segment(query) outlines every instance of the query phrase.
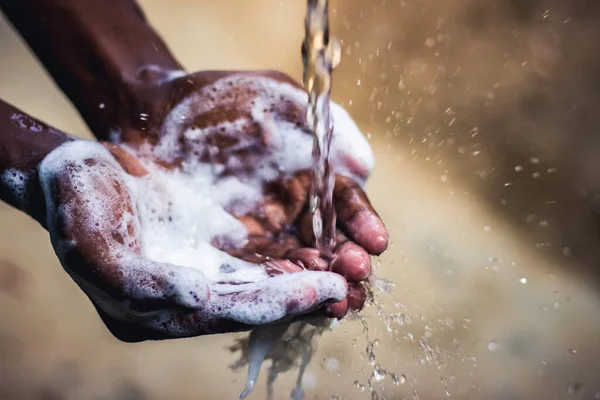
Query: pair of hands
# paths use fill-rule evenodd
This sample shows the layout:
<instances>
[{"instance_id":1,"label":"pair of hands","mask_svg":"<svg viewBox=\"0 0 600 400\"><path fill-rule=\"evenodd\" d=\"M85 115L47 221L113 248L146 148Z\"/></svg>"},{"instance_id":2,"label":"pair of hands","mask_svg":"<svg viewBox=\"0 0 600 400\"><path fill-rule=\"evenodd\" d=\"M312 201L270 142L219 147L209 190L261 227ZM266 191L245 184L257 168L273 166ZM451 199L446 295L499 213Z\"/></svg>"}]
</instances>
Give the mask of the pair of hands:
<instances>
[{"instance_id":1,"label":"pair of hands","mask_svg":"<svg viewBox=\"0 0 600 400\"><path fill-rule=\"evenodd\" d=\"M150 70L142 73L160 74L152 85L144 84L144 101L121 115L109 141L89 142L65 136L64 143L55 146L25 181L38 179L45 201L39 202L40 191L23 191L20 207L33 215L44 215L54 248L64 268L91 299L108 328L120 340L131 341L192 336L250 329L257 323L270 323L311 313L341 318L348 310L362 308L366 293L360 282L369 275L371 267L369 254L380 254L387 246L387 232L381 220L371 206L362 188L374 163L368 145L351 120L338 106L333 110L336 123L332 152L336 169L345 173L336 177L334 200L338 220L337 245L332 260L324 259L313 246L311 215L307 208L310 180L310 149L290 148L298 140L312 141L305 119L306 95L294 81L279 72L204 72L188 75ZM204 259L198 259L193 268L149 258L144 248L144 221L140 215L140 199L131 182L138 180L150 185L166 172L175 180L179 175L191 180L203 168L185 168L191 162L219 169L213 189L223 180L260 183L262 197L252 208L241 213L226 205L227 211L243 224L247 232L247 242L241 247L213 237L212 246L241 261L254 264L263 270L266 278L256 282L211 282L202 272ZM279 312L249 315L236 311L257 309L270 301ZM168 202L176 207L179 193L161 193L158 188L154 202ZM264 179L265 167L278 168L277 162L296 167ZM13 123L31 127L38 123L21 114L14 114ZM305 270L314 271L302 273L289 290L290 275ZM266 104L259 119L254 111L258 104ZM110 104L99 105L101 109L111 114ZM225 130L222 126L233 122L236 128ZM202 134L190 135L190 129L199 129Z\"/></svg>"},{"instance_id":2,"label":"pair of hands","mask_svg":"<svg viewBox=\"0 0 600 400\"><path fill-rule=\"evenodd\" d=\"M337 174L334 197L338 223L337 244L333 258L326 261L315 249L307 203L310 181L312 139L305 120L307 94L290 78L278 72L204 72L186 75L134 0L21 0L0 2L0 7L78 110L100 142L82 141L53 129L0 101L0 162L0 198L32 216L49 230L53 246L64 268L89 297L112 333L124 342L200 335L249 329L253 326L316 313L341 318L348 310L361 308L366 295L361 283L371 271L369 254L380 254L387 246L387 231L361 188L374 164L369 146L348 115L334 104L335 129L331 153ZM234 186L254 197L238 196L237 201L206 209L202 196L219 199ZM237 239L215 236L209 225L217 225L224 220ZM153 209L170 210L149 226ZM190 182L173 190L171 180ZM183 243L201 236L203 245ZM214 275L215 260L227 260L215 269L221 273ZM201 221L194 229L180 230Z\"/></svg>"}]
</instances>

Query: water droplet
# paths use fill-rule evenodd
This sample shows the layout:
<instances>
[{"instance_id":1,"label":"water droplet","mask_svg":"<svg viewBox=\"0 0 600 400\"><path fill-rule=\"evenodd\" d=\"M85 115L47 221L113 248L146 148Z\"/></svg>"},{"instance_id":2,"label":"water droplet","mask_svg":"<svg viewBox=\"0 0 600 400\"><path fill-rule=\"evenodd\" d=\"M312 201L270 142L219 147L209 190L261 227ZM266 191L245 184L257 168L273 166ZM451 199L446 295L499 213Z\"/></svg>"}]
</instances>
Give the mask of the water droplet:
<instances>
[{"instance_id":1,"label":"water droplet","mask_svg":"<svg viewBox=\"0 0 600 400\"><path fill-rule=\"evenodd\" d=\"M530 160L531 164L538 164L540 163L540 159L537 157L531 157Z\"/></svg>"},{"instance_id":2,"label":"water droplet","mask_svg":"<svg viewBox=\"0 0 600 400\"><path fill-rule=\"evenodd\" d=\"M361 384L359 384L361 383L357 380L354 381L354 386L360 390L362 392L366 391L365 390L365 386Z\"/></svg>"},{"instance_id":3,"label":"water droplet","mask_svg":"<svg viewBox=\"0 0 600 400\"><path fill-rule=\"evenodd\" d=\"M391 376L393 383L397 386L402 385L406 383L406 377L404 374L392 373Z\"/></svg>"},{"instance_id":4,"label":"water droplet","mask_svg":"<svg viewBox=\"0 0 600 400\"><path fill-rule=\"evenodd\" d=\"M487 225L485 227L484 225L484 230L487 234L488 233L491 231L491 227Z\"/></svg>"},{"instance_id":5,"label":"water droplet","mask_svg":"<svg viewBox=\"0 0 600 400\"><path fill-rule=\"evenodd\" d=\"M522 284L527 284L528 280L526 277L523 277L519 279L519 282Z\"/></svg>"},{"instance_id":6,"label":"water droplet","mask_svg":"<svg viewBox=\"0 0 600 400\"><path fill-rule=\"evenodd\" d=\"M367 345L366 352L369 362L370 365L375 365L376 358L374 353L373 350L373 343L371 342L370 341Z\"/></svg>"},{"instance_id":7,"label":"water droplet","mask_svg":"<svg viewBox=\"0 0 600 400\"><path fill-rule=\"evenodd\" d=\"M339 361L335 358L331 357L326 360L326 368L330 371L335 371L339 369Z\"/></svg>"},{"instance_id":8,"label":"water droplet","mask_svg":"<svg viewBox=\"0 0 600 400\"><path fill-rule=\"evenodd\" d=\"M297 387L292 390L290 397L293 400L304 400L305 396L304 391L302 388Z\"/></svg>"},{"instance_id":9,"label":"water droplet","mask_svg":"<svg viewBox=\"0 0 600 400\"><path fill-rule=\"evenodd\" d=\"M440 177L440 178L442 182L446 183L448 180L448 176L445 174Z\"/></svg>"},{"instance_id":10,"label":"water droplet","mask_svg":"<svg viewBox=\"0 0 600 400\"><path fill-rule=\"evenodd\" d=\"M576 349L570 349L568 350L570 354L575 355L577 353Z\"/></svg>"},{"instance_id":11,"label":"water droplet","mask_svg":"<svg viewBox=\"0 0 600 400\"><path fill-rule=\"evenodd\" d=\"M534 172L532 175L533 178L536 179L540 177L541 176L539 172Z\"/></svg>"},{"instance_id":12,"label":"water droplet","mask_svg":"<svg viewBox=\"0 0 600 400\"><path fill-rule=\"evenodd\" d=\"M149 114L144 113L140 113L140 120L145 121L147 121L149 116Z\"/></svg>"},{"instance_id":13,"label":"water droplet","mask_svg":"<svg viewBox=\"0 0 600 400\"><path fill-rule=\"evenodd\" d=\"M387 374L385 370L381 369L379 365L376 365L371 377L375 382L380 382L384 379Z\"/></svg>"},{"instance_id":14,"label":"water droplet","mask_svg":"<svg viewBox=\"0 0 600 400\"><path fill-rule=\"evenodd\" d=\"M600 399L600 391L599 391L595 393L595 397L596 399Z\"/></svg>"},{"instance_id":15,"label":"water droplet","mask_svg":"<svg viewBox=\"0 0 600 400\"><path fill-rule=\"evenodd\" d=\"M553 304L555 309L560 309L560 303L558 302L554 302L554 304Z\"/></svg>"},{"instance_id":16,"label":"water droplet","mask_svg":"<svg viewBox=\"0 0 600 400\"><path fill-rule=\"evenodd\" d=\"M541 365L539 366L538 367L535 372L536 372L537 375L541 377L545 375L547 366L546 362L542 361Z\"/></svg>"},{"instance_id":17,"label":"water droplet","mask_svg":"<svg viewBox=\"0 0 600 400\"><path fill-rule=\"evenodd\" d=\"M105 108L105 104L104 103L100 103L98 107L100 108L98 109L104 109Z\"/></svg>"},{"instance_id":18,"label":"water droplet","mask_svg":"<svg viewBox=\"0 0 600 400\"><path fill-rule=\"evenodd\" d=\"M569 395L575 395L579 393L582 387L582 384L580 383L573 383L569 385L567 390Z\"/></svg>"},{"instance_id":19,"label":"water droplet","mask_svg":"<svg viewBox=\"0 0 600 400\"><path fill-rule=\"evenodd\" d=\"M517 172L520 172L524 170L524 168L522 166L518 165L519 166L515 166L514 170Z\"/></svg>"},{"instance_id":20,"label":"water droplet","mask_svg":"<svg viewBox=\"0 0 600 400\"><path fill-rule=\"evenodd\" d=\"M562 254L567 257L571 256L572 254L571 248L569 247L564 247L562 250Z\"/></svg>"},{"instance_id":21,"label":"water droplet","mask_svg":"<svg viewBox=\"0 0 600 400\"><path fill-rule=\"evenodd\" d=\"M434 38L430 37L426 39L425 44L428 48L431 48L435 46L436 42L436 40Z\"/></svg>"},{"instance_id":22,"label":"water droplet","mask_svg":"<svg viewBox=\"0 0 600 400\"><path fill-rule=\"evenodd\" d=\"M495 341L490 341L488 344L488 349L490 352L494 352L498 350L499 346L497 342Z\"/></svg>"},{"instance_id":23,"label":"water droplet","mask_svg":"<svg viewBox=\"0 0 600 400\"><path fill-rule=\"evenodd\" d=\"M361 81L359 78L357 81L357 86L360 86L361 85Z\"/></svg>"}]
</instances>

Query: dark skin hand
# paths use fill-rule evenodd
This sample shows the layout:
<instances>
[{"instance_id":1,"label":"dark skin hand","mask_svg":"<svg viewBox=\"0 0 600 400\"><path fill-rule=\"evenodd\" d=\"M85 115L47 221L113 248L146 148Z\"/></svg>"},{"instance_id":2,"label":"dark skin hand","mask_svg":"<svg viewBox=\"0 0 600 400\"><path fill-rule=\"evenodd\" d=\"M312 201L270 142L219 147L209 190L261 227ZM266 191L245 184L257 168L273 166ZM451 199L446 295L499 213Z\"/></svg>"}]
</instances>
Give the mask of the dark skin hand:
<instances>
[{"instance_id":1,"label":"dark skin hand","mask_svg":"<svg viewBox=\"0 0 600 400\"><path fill-rule=\"evenodd\" d=\"M157 169L186 174L181 161L196 157L201 163L225 165L224 176L254 177L257 163L279 151L271 137L285 133L269 131L247 111L264 95L254 90L254 82L274 82L272 95L281 101L268 112L273 118L293 124L308 135L304 120L305 106L290 98L286 89L277 94L278 86L300 87L288 77L278 72L202 72L187 76L149 26L134 1L113 1L39 0L0 1L4 11L79 110L99 141L88 156L81 160L60 149L78 140L42 124L4 103L0 104L0 198L29 214L50 231L53 246L63 266L91 299L106 325L117 338L126 341L171 338L251 329L253 325L205 306L215 299L202 274L193 269L147 260L142 253L139 228L126 217L137 218L135 200L127 183L131 178L152 180ZM253 212L235 216L245 225L249 239L242 249L214 240L213 245L239 259L261 265L275 283L279 275L308 269L318 271L331 270L347 281L347 298L315 303L319 289L305 286L299 293L286 296L287 319L309 313L341 318L349 309L361 309L366 295L361 282L370 274L370 254L380 254L387 246L387 231L361 188L369 173L369 165L350 154L340 160L354 178L338 175L333 196L338 217L338 237L334 257L326 261L313 247L311 216L306 207L311 171L295 171L263 185L264 198ZM199 142L186 139L185 130L191 126L204 128L235 120L244 121L235 138L213 130ZM205 89L232 76L243 76L245 84L231 86L212 109L199 112L203 103L211 100ZM250 293L243 290L224 296L223 301L235 304L272 298L275 284ZM193 97L191 115L176 129L164 129L178 104ZM80 190L81 173L104 206L98 219L98 209L88 206L89 190ZM167 154L151 151L168 139L177 144L176 150ZM124 266L122 252L135 261ZM218 149L209 156L207 147ZM92 217L102 222L90 224ZM134 279L127 271L135 270Z\"/></svg>"}]
</instances>

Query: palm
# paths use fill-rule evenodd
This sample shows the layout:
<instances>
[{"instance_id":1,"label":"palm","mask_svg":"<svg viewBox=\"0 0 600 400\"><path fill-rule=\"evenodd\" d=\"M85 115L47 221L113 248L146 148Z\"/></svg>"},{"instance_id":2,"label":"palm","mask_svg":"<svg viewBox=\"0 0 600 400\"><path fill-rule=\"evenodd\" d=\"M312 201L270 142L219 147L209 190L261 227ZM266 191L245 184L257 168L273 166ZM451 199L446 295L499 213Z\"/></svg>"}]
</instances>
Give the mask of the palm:
<instances>
[{"instance_id":1,"label":"palm","mask_svg":"<svg viewBox=\"0 0 600 400\"><path fill-rule=\"evenodd\" d=\"M338 246L333 260L323 259L313 245L306 203L310 179L310 136L304 122L305 94L279 74L225 74L205 73L173 81L160 88L158 101L149 101L139 119L125 125L113 145L73 142L54 151L40 167L45 193L54 200L48 203L51 237L62 263L95 303L113 333L126 340L194 335L243 329L312 311L328 302L331 315L343 316L348 306L361 306L362 291L355 282L364 279L370 271L369 254L384 251L388 236L361 189L371 167L370 153L361 159L362 138L352 123L339 113L333 153L338 171L335 200L339 217ZM340 274L325 272L293 272L330 269ZM132 325L139 331L132 338ZM346 280L352 283L346 292Z\"/></svg>"}]
</instances>

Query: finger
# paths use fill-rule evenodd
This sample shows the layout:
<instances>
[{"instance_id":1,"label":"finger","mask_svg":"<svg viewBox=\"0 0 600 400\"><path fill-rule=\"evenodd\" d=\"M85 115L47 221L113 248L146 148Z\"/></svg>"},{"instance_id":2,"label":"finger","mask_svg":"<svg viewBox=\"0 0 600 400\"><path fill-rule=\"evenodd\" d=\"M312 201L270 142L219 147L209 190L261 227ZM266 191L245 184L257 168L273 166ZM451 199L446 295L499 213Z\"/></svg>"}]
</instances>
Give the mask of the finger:
<instances>
[{"instance_id":1,"label":"finger","mask_svg":"<svg viewBox=\"0 0 600 400\"><path fill-rule=\"evenodd\" d=\"M285 234L280 234L276 241L272 241L272 243L268 247L263 250L263 254L269 257L274 258L289 258L285 255L291 250L299 248L301 245L297 238L291 235L283 233Z\"/></svg>"},{"instance_id":2,"label":"finger","mask_svg":"<svg viewBox=\"0 0 600 400\"><path fill-rule=\"evenodd\" d=\"M284 225L288 223L287 219L286 212L284 205L280 202L273 196L270 195L265 198L264 204L262 205L261 220L263 223L263 225L267 231L276 232L280 231Z\"/></svg>"},{"instance_id":3,"label":"finger","mask_svg":"<svg viewBox=\"0 0 600 400\"><path fill-rule=\"evenodd\" d=\"M239 219L244 225L247 231L249 236L251 235L264 236L266 233L266 231L260 222L255 218L251 216L247 215L239 218Z\"/></svg>"},{"instance_id":4,"label":"finger","mask_svg":"<svg viewBox=\"0 0 600 400\"><path fill-rule=\"evenodd\" d=\"M79 284L91 300L109 331L118 339L125 342L138 342L148 340L160 340L179 337L194 336L213 332L218 327L205 325L211 321L199 310L211 296L203 276L200 272L194 269L158 264L143 259L136 265L140 268L128 268L130 275L124 288L125 297L120 299L111 297L86 283L78 279ZM223 325L220 327L228 331L241 330L245 328ZM197 321L196 325L182 328L181 321Z\"/></svg>"},{"instance_id":5,"label":"finger","mask_svg":"<svg viewBox=\"0 0 600 400\"><path fill-rule=\"evenodd\" d=\"M269 259L277 259L288 258L286 253L301 246L299 242L294 236L282 234L279 238L275 238L266 236L252 236L248 238L248 242L243 249L228 249L227 252L237 257L239 256L244 257L244 254L254 254Z\"/></svg>"},{"instance_id":6,"label":"finger","mask_svg":"<svg viewBox=\"0 0 600 400\"><path fill-rule=\"evenodd\" d=\"M345 299L347 295L347 283L340 275L334 273L314 271L304 271L293 274L284 274L254 283L239 285L220 285L213 288L209 309L215 316L222 317L245 324L254 325L270 323L286 318L292 317L312 311L329 302L339 302Z\"/></svg>"},{"instance_id":7,"label":"finger","mask_svg":"<svg viewBox=\"0 0 600 400\"><path fill-rule=\"evenodd\" d=\"M265 262L264 261L265 270L270 276L274 276L286 273L291 273L303 271L302 267L295 264L291 261L287 260L270 260Z\"/></svg>"},{"instance_id":8,"label":"finger","mask_svg":"<svg viewBox=\"0 0 600 400\"><path fill-rule=\"evenodd\" d=\"M275 238L271 235L249 235L248 240L243 249L229 248L225 249L226 252L238 258L252 257L256 256L263 259L275 259L282 258L288 250L299 247L299 243L297 239L289 235L282 235L278 238Z\"/></svg>"},{"instance_id":9,"label":"finger","mask_svg":"<svg viewBox=\"0 0 600 400\"><path fill-rule=\"evenodd\" d=\"M367 252L355 243L349 241L343 233L337 231L336 238L337 244L333 259L330 265L331 270L340 274L350 281L357 281L365 279L371 273L371 261ZM299 220L298 232L301 239L306 245L314 244L314 236L312 228L312 213L306 212Z\"/></svg>"},{"instance_id":10,"label":"finger","mask_svg":"<svg viewBox=\"0 0 600 400\"><path fill-rule=\"evenodd\" d=\"M250 263L255 264L261 264L265 262L270 260L269 258L257 253L248 253L243 249L233 251L226 252L234 257L235 257Z\"/></svg>"},{"instance_id":11,"label":"finger","mask_svg":"<svg viewBox=\"0 0 600 400\"><path fill-rule=\"evenodd\" d=\"M387 248L388 242L388 234L385 226L371 205L366 195L356 182L350 178L342 176L337 176L334 191L334 200L338 223L351 238L368 252L372 254L379 255Z\"/></svg>"},{"instance_id":12,"label":"finger","mask_svg":"<svg viewBox=\"0 0 600 400\"><path fill-rule=\"evenodd\" d=\"M296 248L288 251L285 255L286 258L305 269L316 271L325 271L329 269L329 264L327 261L320 257L320 254L318 250L313 248Z\"/></svg>"},{"instance_id":13,"label":"finger","mask_svg":"<svg viewBox=\"0 0 600 400\"><path fill-rule=\"evenodd\" d=\"M271 266L266 270L270 274L277 274L278 271L283 270L283 272L297 272L305 269L317 271L324 271L329 269L329 263L320 257L318 250L311 248L293 248L289 249L285 248L278 249L274 253L272 248L264 248L259 250L252 247L250 249L246 248L242 249L231 249L226 252L232 256L254 264L262 264L267 265L268 262L282 263L286 264L283 267L279 265ZM282 260L273 259L273 254ZM250 250L255 251L257 252L250 252ZM290 264L294 265L291 268Z\"/></svg>"},{"instance_id":14,"label":"finger","mask_svg":"<svg viewBox=\"0 0 600 400\"><path fill-rule=\"evenodd\" d=\"M364 306L366 299L366 291L361 282L348 282L348 294L346 298L340 302L328 304L321 309L316 311L310 315L319 316L325 316L331 318L341 319L346 315L349 310L356 311L360 311Z\"/></svg>"},{"instance_id":15,"label":"finger","mask_svg":"<svg viewBox=\"0 0 600 400\"><path fill-rule=\"evenodd\" d=\"M248 235L248 241L242 250L248 253L253 253L264 254L265 249L266 249L273 244L273 238L267 236L261 235Z\"/></svg>"},{"instance_id":16,"label":"finger","mask_svg":"<svg viewBox=\"0 0 600 400\"><path fill-rule=\"evenodd\" d=\"M348 310L348 298L336 303L328 304L324 307L325 314L329 317L339 319L343 318L346 314Z\"/></svg>"},{"instance_id":17,"label":"finger","mask_svg":"<svg viewBox=\"0 0 600 400\"><path fill-rule=\"evenodd\" d=\"M348 302L348 308L352 310L359 311L363 308L367 297L365 288L361 282L348 282L348 294L347 298Z\"/></svg>"},{"instance_id":18,"label":"finger","mask_svg":"<svg viewBox=\"0 0 600 400\"><path fill-rule=\"evenodd\" d=\"M306 204L310 188L311 180L309 174L306 172L300 172L289 178L278 181L268 185L266 189L268 193L272 193L278 199L280 203L284 205L288 223L294 223L300 215Z\"/></svg>"},{"instance_id":19,"label":"finger","mask_svg":"<svg viewBox=\"0 0 600 400\"><path fill-rule=\"evenodd\" d=\"M305 211L299 218L297 222L298 237L304 245L311 247L315 247L315 240L312 223L313 219L313 214L309 211Z\"/></svg>"},{"instance_id":20,"label":"finger","mask_svg":"<svg viewBox=\"0 0 600 400\"><path fill-rule=\"evenodd\" d=\"M366 251L355 243L348 241L337 244L331 266L331 270L343 276L349 281L360 281L365 279L371 273L371 262L370 257Z\"/></svg>"}]
</instances>

